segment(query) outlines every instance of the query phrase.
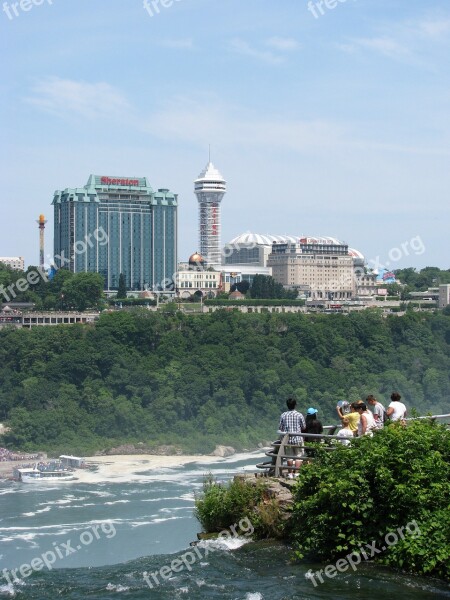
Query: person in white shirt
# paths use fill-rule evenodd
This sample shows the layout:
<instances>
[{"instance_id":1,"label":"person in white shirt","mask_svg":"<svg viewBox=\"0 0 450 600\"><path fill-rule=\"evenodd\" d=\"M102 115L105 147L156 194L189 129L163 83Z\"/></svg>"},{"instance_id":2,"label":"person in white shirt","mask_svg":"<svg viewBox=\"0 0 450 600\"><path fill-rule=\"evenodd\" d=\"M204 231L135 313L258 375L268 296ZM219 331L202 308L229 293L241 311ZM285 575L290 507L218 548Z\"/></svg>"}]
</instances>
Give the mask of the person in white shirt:
<instances>
[{"instance_id":1,"label":"person in white shirt","mask_svg":"<svg viewBox=\"0 0 450 600\"><path fill-rule=\"evenodd\" d=\"M336 435L341 438L343 439L338 441L346 446L350 445L350 439L348 438L353 438L354 436L353 431L349 428L349 424L350 422L348 418L344 417L342 420L342 424L343 426L338 432Z\"/></svg>"},{"instance_id":2,"label":"person in white shirt","mask_svg":"<svg viewBox=\"0 0 450 600\"><path fill-rule=\"evenodd\" d=\"M376 429L382 429L384 425L386 411L384 407L373 395L369 395L365 402L371 406L373 410L373 414L376 424Z\"/></svg>"},{"instance_id":3,"label":"person in white shirt","mask_svg":"<svg viewBox=\"0 0 450 600\"><path fill-rule=\"evenodd\" d=\"M397 392L393 392L391 395L391 402L387 408L386 415L393 421L399 421L405 419L407 410L405 404L401 402L401 395Z\"/></svg>"},{"instance_id":4,"label":"person in white shirt","mask_svg":"<svg viewBox=\"0 0 450 600\"><path fill-rule=\"evenodd\" d=\"M360 415L360 420L358 424L358 437L366 435L373 436L373 430L377 428L377 424L371 411L367 409L366 403L358 404L357 410Z\"/></svg>"}]
</instances>

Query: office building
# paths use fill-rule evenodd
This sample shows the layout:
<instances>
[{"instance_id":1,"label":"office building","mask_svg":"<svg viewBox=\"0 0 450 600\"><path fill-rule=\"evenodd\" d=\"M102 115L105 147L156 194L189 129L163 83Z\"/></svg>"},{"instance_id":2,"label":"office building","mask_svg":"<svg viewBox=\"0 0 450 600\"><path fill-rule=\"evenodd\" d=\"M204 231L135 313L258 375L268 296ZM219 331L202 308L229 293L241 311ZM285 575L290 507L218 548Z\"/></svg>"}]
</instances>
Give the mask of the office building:
<instances>
[{"instance_id":1,"label":"office building","mask_svg":"<svg viewBox=\"0 0 450 600\"><path fill-rule=\"evenodd\" d=\"M141 291L145 289L163 290L170 289L172 278L177 266L177 195L166 189L153 190L146 178L113 177L91 175L85 187L55 191L53 202L54 210L54 252L56 267L70 269L73 273L96 272L104 276L107 293L118 290L120 274L124 274L127 288L131 291Z\"/></svg>"}]
</instances>

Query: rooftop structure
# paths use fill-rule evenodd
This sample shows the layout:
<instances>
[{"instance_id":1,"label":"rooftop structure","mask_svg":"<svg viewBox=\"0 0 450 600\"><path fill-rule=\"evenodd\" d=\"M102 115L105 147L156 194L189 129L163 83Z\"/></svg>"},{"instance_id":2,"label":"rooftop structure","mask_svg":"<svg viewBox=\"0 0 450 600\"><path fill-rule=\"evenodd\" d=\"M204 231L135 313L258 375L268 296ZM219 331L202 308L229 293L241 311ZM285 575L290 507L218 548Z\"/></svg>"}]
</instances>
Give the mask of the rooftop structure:
<instances>
[{"instance_id":1,"label":"rooftop structure","mask_svg":"<svg viewBox=\"0 0 450 600\"><path fill-rule=\"evenodd\" d=\"M286 235L258 234L248 232L240 235L231 240L223 249L223 253L225 257L225 264L250 264L262 266L267 266L269 255L271 254L273 244L295 244L299 243L313 245L315 249L322 247L330 249L332 247L345 247L348 255L352 257L355 267L363 267L365 262L364 255L359 251L353 248L349 248L347 244L333 237L314 237L302 235L298 236Z\"/></svg>"}]
</instances>

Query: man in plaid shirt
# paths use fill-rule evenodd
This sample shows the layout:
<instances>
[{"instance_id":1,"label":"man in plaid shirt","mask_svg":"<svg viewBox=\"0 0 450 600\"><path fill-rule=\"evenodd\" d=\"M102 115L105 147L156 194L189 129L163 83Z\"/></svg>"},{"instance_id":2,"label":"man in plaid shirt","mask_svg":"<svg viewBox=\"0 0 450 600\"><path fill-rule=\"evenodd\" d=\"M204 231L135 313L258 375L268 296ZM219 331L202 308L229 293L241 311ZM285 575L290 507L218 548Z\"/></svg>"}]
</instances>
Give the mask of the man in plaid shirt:
<instances>
[{"instance_id":1,"label":"man in plaid shirt","mask_svg":"<svg viewBox=\"0 0 450 600\"><path fill-rule=\"evenodd\" d=\"M280 418L279 431L285 433L294 434L289 436L288 443L303 445L303 439L300 434L306 429L306 423L302 414L295 410L296 404L296 400L290 397L287 401L287 406L288 410L282 414ZM292 455L294 457L299 457L303 455L303 450L300 448L286 448L286 454ZM295 460L295 467L300 467L301 463L301 460ZM288 466L293 466L293 460L289 459L287 462ZM288 478L292 479L294 476L291 470L288 474Z\"/></svg>"}]
</instances>

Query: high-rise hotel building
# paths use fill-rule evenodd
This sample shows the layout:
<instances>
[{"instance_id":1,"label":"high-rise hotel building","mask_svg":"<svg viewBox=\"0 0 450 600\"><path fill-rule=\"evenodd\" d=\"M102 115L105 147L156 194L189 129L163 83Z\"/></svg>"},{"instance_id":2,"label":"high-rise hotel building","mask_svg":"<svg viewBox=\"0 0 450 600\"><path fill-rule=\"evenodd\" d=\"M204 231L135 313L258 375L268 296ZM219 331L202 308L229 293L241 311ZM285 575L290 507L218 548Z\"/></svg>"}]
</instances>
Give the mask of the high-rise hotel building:
<instances>
[{"instance_id":1,"label":"high-rise hotel building","mask_svg":"<svg viewBox=\"0 0 450 600\"><path fill-rule=\"evenodd\" d=\"M271 253L268 258L267 265L271 267L273 278L284 286L294 288L299 287L308 294L311 299L318 300L322 299L331 300L349 300L356 294L356 281L353 255L349 253L348 245L331 238L322 239L312 238L301 238L296 242L273 243Z\"/></svg>"},{"instance_id":2,"label":"high-rise hotel building","mask_svg":"<svg viewBox=\"0 0 450 600\"><path fill-rule=\"evenodd\" d=\"M120 273L125 276L127 289L133 291L167 289L177 266L177 195L166 189L153 190L146 178L111 177L91 175L85 187L55 191L53 202L54 210L54 254L57 268L66 268L75 273L86 272L98 272L104 277L106 291L117 291Z\"/></svg>"}]
</instances>

